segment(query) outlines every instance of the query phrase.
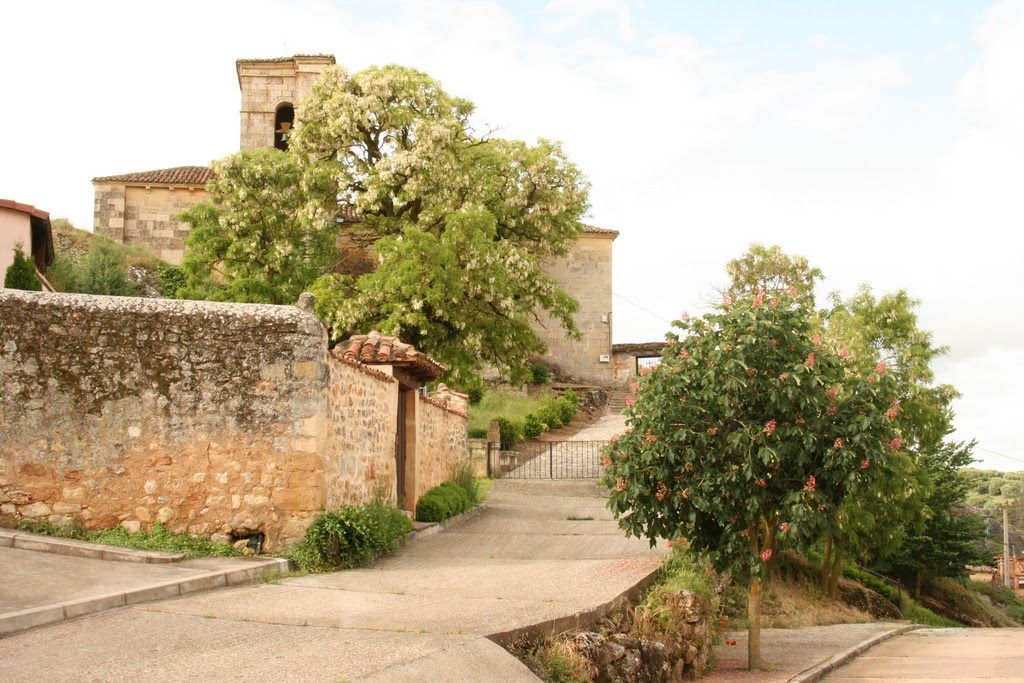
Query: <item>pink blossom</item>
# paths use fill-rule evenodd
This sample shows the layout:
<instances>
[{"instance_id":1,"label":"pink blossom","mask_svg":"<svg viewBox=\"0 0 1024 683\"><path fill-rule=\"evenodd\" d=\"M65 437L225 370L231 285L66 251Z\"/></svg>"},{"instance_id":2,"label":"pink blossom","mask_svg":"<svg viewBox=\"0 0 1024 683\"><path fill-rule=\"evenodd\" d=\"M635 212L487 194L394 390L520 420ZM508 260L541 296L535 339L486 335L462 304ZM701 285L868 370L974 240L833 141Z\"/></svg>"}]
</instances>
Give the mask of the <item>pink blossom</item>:
<instances>
[{"instance_id":1,"label":"pink blossom","mask_svg":"<svg viewBox=\"0 0 1024 683\"><path fill-rule=\"evenodd\" d=\"M797 295L797 290L795 286L791 285L787 288L787 294L792 297Z\"/></svg>"},{"instance_id":2,"label":"pink blossom","mask_svg":"<svg viewBox=\"0 0 1024 683\"><path fill-rule=\"evenodd\" d=\"M812 343L816 346L820 346L821 344L821 339L819 335L815 335L812 339Z\"/></svg>"},{"instance_id":3,"label":"pink blossom","mask_svg":"<svg viewBox=\"0 0 1024 683\"><path fill-rule=\"evenodd\" d=\"M850 354L849 350L845 349L840 349L839 351L839 355L841 359L846 359L849 355Z\"/></svg>"},{"instance_id":4,"label":"pink blossom","mask_svg":"<svg viewBox=\"0 0 1024 683\"><path fill-rule=\"evenodd\" d=\"M765 295L765 292L762 288L755 296L752 303L752 308L759 308L763 303Z\"/></svg>"},{"instance_id":5,"label":"pink blossom","mask_svg":"<svg viewBox=\"0 0 1024 683\"><path fill-rule=\"evenodd\" d=\"M763 432L768 435L771 435L775 430L777 425L776 420L772 419L772 420L768 421L763 429Z\"/></svg>"},{"instance_id":6,"label":"pink blossom","mask_svg":"<svg viewBox=\"0 0 1024 683\"><path fill-rule=\"evenodd\" d=\"M804 365L807 367L814 367L815 363L815 353L811 352L804 361Z\"/></svg>"},{"instance_id":7,"label":"pink blossom","mask_svg":"<svg viewBox=\"0 0 1024 683\"><path fill-rule=\"evenodd\" d=\"M892 406L886 410L885 415L890 421L896 418L898 414L900 409L898 404Z\"/></svg>"},{"instance_id":8,"label":"pink blossom","mask_svg":"<svg viewBox=\"0 0 1024 683\"><path fill-rule=\"evenodd\" d=\"M868 383L873 383L877 382L877 376L874 374L870 374L867 379Z\"/></svg>"},{"instance_id":9,"label":"pink blossom","mask_svg":"<svg viewBox=\"0 0 1024 683\"><path fill-rule=\"evenodd\" d=\"M615 491L625 491L626 485L624 478L620 477L616 479Z\"/></svg>"},{"instance_id":10,"label":"pink blossom","mask_svg":"<svg viewBox=\"0 0 1024 683\"><path fill-rule=\"evenodd\" d=\"M779 375L779 380L784 381L788 379L789 374L787 373L783 373Z\"/></svg>"},{"instance_id":11,"label":"pink blossom","mask_svg":"<svg viewBox=\"0 0 1024 683\"><path fill-rule=\"evenodd\" d=\"M684 499L688 499L690 490L687 486L681 493L681 494Z\"/></svg>"},{"instance_id":12,"label":"pink blossom","mask_svg":"<svg viewBox=\"0 0 1024 683\"><path fill-rule=\"evenodd\" d=\"M826 393L827 398L833 400L837 397L839 389L838 385L834 385L828 389Z\"/></svg>"},{"instance_id":13,"label":"pink blossom","mask_svg":"<svg viewBox=\"0 0 1024 683\"><path fill-rule=\"evenodd\" d=\"M833 448L836 450L841 450L843 447L843 440L841 437L837 437L834 442Z\"/></svg>"},{"instance_id":14,"label":"pink blossom","mask_svg":"<svg viewBox=\"0 0 1024 683\"><path fill-rule=\"evenodd\" d=\"M883 359L878 362L876 367L875 372L879 374L884 374L887 370L887 362Z\"/></svg>"},{"instance_id":15,"label":"pink blossom","mask_svg":"<svg viewBox=\"0 0 1024 683\"><path fill-rule=\"evenodd\" d=\"M895 451L899 451L902 445L902 441L901 436L897 436L891 441L889 443L890 448Z\"/></svg>"},{"instance_id":16,"label":"pink blossom","mask_svg":"<svg viewBox=\"0 0 1024 683\"><path fill-rule=\"evenodd\" d=\"M783 534L787 534L789 531L790 526L788 522L782 522L779 528L780 530Z\"/></svg>"},{"instance_id":17,"label":"pink blossom","mask_svg":"<svg viewBox=\"0 0 1024 683\"><path fill-rule=\"evenodd\" d=\"M816 489L816 479L814 475L810 475L806 483L805 482L804 490L808 492L814 492Z\"/></svg>"},{"instance_id":18,"label":"pink blossom","mask_svg":"<svg viewBox=\"0 0 1024 683\"><path fill-rule=\"evenodd\" d=\"M690 315L687 311L683 311L681 315L681 320L685 322L690 320Z\"/></svg>"},{"instance_id":19,"label":"pink blossom","mask_svg":"<svg viewBox=\"0 0 1024 683\"><path fill-rule=\"evenodd\" d=\"M634 405L635 401L634 397L629 395L626 399L626 405L627 407L631 407Z\"/></svg>"},{"instance_id":20,"label":"pink blossom","mask_svg":"<svg viewBox=\"0 0 1024 683\"><path fill-rule=\"evenodd\" d=\"M631 387L632 392L634 392L634 393L639 391L639 385L635 383L633 383Z\"/></svg>"},{"instance_id":21,"label":"pink blossom","mask_svg":"<svg viewBox=\"0 0 1024 683\"><path fill-rule=\"evenodd\" d=\"M770 340L772 344L777 346L779 342L778 341L776 338L773 338Z\"/></svg>"},{"instance_id":22,"label":"pink blossom","mask_svg":"<svg viewBox=\"0 0 1024 683\"><path fill-rule=\"evenodd\" d=\"M607 454L602 457L601 463L603 467L607 468L612 466L613 462Z\"/></svg>"},{"instance_id":23,"label":"pink blossom","mask_svg":"<svg viewBox=\"0 0 1024 683\"><path fill-rule=\"evenodd\" d=\"M766 488L767 484L766 480L762 479L759 479L755 480L755 485L762 488Z\"/></svg>"},{"instance_id":24,"label":"pink blossom","mask_svg":"<svg viewBox=\"0 0 1024 683\"><path fill-rule=\"evenodd\" d=\"M679 357L681 359L686 359L689 357L689 353L687 349L684 348L680 350Z\"/></svg>"},{"instance_id":25,"label":"pink blossom","mask_svg":"<svg viewBox=\"0 0 1024 683\"><path fill-rule=\"evenodd\" d=\"M770 300L770 304L772 308L778 308L779 304L779 302L776 298L772 297Z\"/></svg>"},{"instance_id":26,"label":"pink blossom","mask_svg":"<svg viewBox=\"0 0 1024 683\"><path fill-rule=\"evenodd\" d=\"M718 427L712 427L707 430L707 433L712 436L716 435L718 431Z\"/></svg>"},{"instance_id":27,"label":"pink blossom","mask_svg":"<svg viewBox=\"0 0 1024 683\"><path fill-rule=\"evenodd\" d=\"M767 562L771 559L772 555L772 550L770 547L761 553L760 557L763 562Z\"/></svg>"},{"instance_id":28,"label":"pink blossom","mask_svg":"<svg viewBox=\"0 0 1024 683\"><path fill-rule=\"evenodd\" d=\"M869 468L871 463L870 459L864 459L861 463L860 468L861 470L865 470Z\"/></svg>"}]
</instances>

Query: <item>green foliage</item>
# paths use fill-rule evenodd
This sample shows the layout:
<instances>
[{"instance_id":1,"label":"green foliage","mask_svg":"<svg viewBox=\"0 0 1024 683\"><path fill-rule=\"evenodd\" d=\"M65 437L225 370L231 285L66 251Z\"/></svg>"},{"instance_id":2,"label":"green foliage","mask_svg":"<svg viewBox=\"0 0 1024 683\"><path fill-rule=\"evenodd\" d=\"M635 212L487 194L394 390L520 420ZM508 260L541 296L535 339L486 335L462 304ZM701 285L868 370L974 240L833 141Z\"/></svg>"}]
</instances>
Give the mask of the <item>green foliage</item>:
<instances>
[{"instance_id":1,"label":"green foliage","mask_svg":"<svg viewBox=\"0 0 1024 683\"><path fill-rule=\"evenodd\" d=\"M73 280L76 292L88 294L122 296L137 296L138 292L127 276L127 268L124 249L105 239L96 239L92 243L88 252L75 268Z\"/></svg>"},{"instance_id":2,"label":"green foliage","mask_svg":"<svg viewBox=\"0 0 1024 683\"><path fill-rule=\"evenodd\" d=\"M303 541L291 548L287 554L304 572L319 572L366 566L379 556L396 553L402 539L412 530L412 523L403 512L378 500L364 506L346 506L320 513L308 527Z\"/></svg>"},{"instance_id":3,"label":"green foliage","mask_svg":"<svg viewBox=\"0 0 1024 683\"><path fill-rule=\"evenodd\" d=\"M914 623L921 624L935 628L955 628L964 626L961 623L940 615L921 605L905 592L902 595L902 602L900 606L900 610L905 619Z\"/></svg>"},{"instance_id":4,"label":"green foliage","mask_svg":"<svg viewBox=\"0 0 1024 683\"><path fill-rule=\"evenodd\" d=\"M1024 625L1024 601L1011 589L1002 585L972 581L967 581L965 585L968 589L976 592L988 598L992 604L1002 609L1008 617L1019 624Z\"/></svg>"},{"instance_id":5,"label":"green foliage","mask_svg":"<svg viewBox=\"0 0 1024 683\"><path fill-rule=\"evenodd\" d=\"M562 416L562 412L557 403L553 400L546 400L540 407L537 412L537 416L541 422L551 429L557 429L563 425Z\"/></svg>"},{"instance_id":6,"label":"green foliage","mask_svg":"<svg viewBox=\"0 0 1024 683\"><path fill-rule=\"evenodd\" d=\"M47 267L46 277L57 292L76 292L76 262L64 254L56 253L53 262Z\"/></svg>"},{"instance_id":7,"label":"green foliage","mask_svg":"<svg viewBox=\"0 0 1024 683\"><path fill-rule=\"evenodd\" d=\"M568 424L574 419L577 409L576 404L564 397L553 400L563 424Z\"/></svg>"},{"instance_id":8,"label":"green foliage","mask_svg":"<svg viewBox=\"0 0 1024 683\"><path fill-rule=\"evenodd\" d=\"M39 534L87 541L102 544L144 550L184 553L189 558L212 556L230 556L239 554L230 544L213 542L208 539L187 534L169 532L162 524L154 524L150 530L143 529L132 534L120 525L112 529L88 531L76 520L67 525L59 526L45 520L23 520L18 527L22 530Z\"/></svg>"},{"instance_id":9,"label":"green foliage","mask_svg":"<svg viewBox=\"0 0 1024 683\"><path fill-rule=\"evenodd\" d=\"M12 264L5 271L4 288L32 291L42 291L42 285L36 274L35 264L24 253L23 246L20 242L15 245Z\"/></svg>"},{"instance_id":10,"label":"green foliage","mask_svg":"<svg viewBox=\"0 0 1024 683\"><path fill-rule=\"evenodd\" d=\"M547 365L540 363L532 363L529 368L531 376L531 382L536 385L546 384L550 377L550 370Z\"/></svg>"},{"instance_id":11,"label":"green foliage","mask_svg":"<svg viewBox=\"0 0 1024 683\"><path fill-rule=\"evenodd\" d=\"M183 553L189 558L208 556L230 556L239 554L229 543L216 543L205 538L193 536L185 533L170 533L162 524L154 524L150 530L143 529L132 534L120 526L111 529L92 532L87 540L100 543L138 549Z\"/></svg>"},{"instance_id":12,"label":"green foliage","mask_svg":"<svg viewBox=\"0 0 1024 683\"><path fill-rule=\"evenodd\" d=\"M847 497L887 473L889 460L900 444L886 411L893 392L891 377L882 369L865 374L814 335L809 301L781 291L772 296L761 293L726 304L700 320L673 322L680 331L666 351L661 365L639 378L634 406L627 411L630 430L611 446L603 481L612 491L609 505L627 533L653 539L686 537L697 552L707 554L717 569L741 575L761 576L778 534L810 539L827 530L838 535L844 531L839 511Z\"/></svg>"},{"instance_id":13,"label":"green foliage","mask_svg":"<svg viewBox=\"0 0 1024 683\"><path fill-rule=\"evenodd\" d=\"M471 505L476 507L483 499L483 493L480 488L478 479L476 478L474 469L472 464L468 459L464 459L453 466L450 477L450 481L460 487L464 492Z\"/></svg>"},{"instance_id":14,"label":"green foliage","mask_svg":"<svg viewBox=\"0 0 1024 683\"><path fill-rule=\"evenodd\" d=\"M854 566L845 566L843 569L843 575L873 590L881 595L898 607L900 606L900 592L894 586L873 575Z\"/></svg>"},{"instance_id":15,"label":"green foliage","mask_svg":"<svg viewBox=\"0 0 1024 683\"><path fill-rule=\"evenodd\" d=\"M360 224L341 228L372 240L378 262L376 271L354 279L322 278L313 289L337 337L374 328L413 344L450 367L450 380L476 375L485 363L513 374L526 367L527 360L544 352L544 344L528 324L535 310L544 309L573 337L579 334L572 317L579 305L542 271L542 260L565 253L580 231L579 221L587 209L587 182L557 144L542 139L535 145L477 135L469 124L474 105L443 90L438 82L420 72L400 66L373 67L351 76L339 67L327 67L300 108L289 154L297 158L307 185L325 186L327 191L305 192L306 214L332 214L339 199L363 216Z\"/></svg>"},{"instance_id":16,"label":"green foliage","mask_svg":"<svg viewBox=\"0 0 1024 683\"><path fill-rule=\"evenodd\" d=\"M563 394L563 398L570 402L577 409L579 405L579 398L572 388L567 388Z\"/></svg>"},{"instance_id":17,"label":"green foliage","mask_svg":"<svg viewBox=\"0 0 1024 683\"><path fill-rule=\"evenodd\" d=\"M500 440L500 448L503 450L509 450L523 437L523 421L508 419L500 416L497 420L499 426Z\"/></svg>"},{"instance_id":18,"label":"green foliage","mask_svg":"<svg viewBox=\"0 0 1024 683\"><path fill-rule=\"evenodd\" d=\"M448 519L469 509L473 504L463 487L454 482L448 481L427 491L418 499L416 507L416 520L423 522L438 522Z\"/></svg>"},{"instance_id":19,"label":"green foliage","mask_svg":"<svg viewBox=\"0 0 1024 683\"><path fill-rule=\"evenodd\" d=\"M486 427L473 427L469 428L467 434L469 438L486 438L488 431Z\"/></svg>"},{"instance_id":20,"label":"green foliage","mask_svg":"<svg viewBox=\"0 0 1024 683\"><path fill-rule=\"evenodd\" d=\"M524 435L528 438L535 438L544 432L544 425L538 416L530 412L525 418L524 423Z\"/></svg>"},{"instance_id":21,"label":"green foliage","mask_svg":"<svg viewBox=\"0 0 1024 683\"><path fill-rule=\"evenodd\" d=\"M307 174L293 155L270 149L242 151L212 164L216 177L207 185L211 202L196 204L181 214L180 219L192 225L186 241L187 250L182 266L188 284L178 292L190 298L259 303L292 304L315 279L328 270L335 256L336 209L322 204L316 207L307 203L306 193L318 196L333 191L319 176Z\"/></svg>"},{"instance_id":22,"label":"green foliage","mask_svg":"<svg viewBox=\"0 0 1024 683\"><path fill-rule=\"evenodd\" d=\"M960 470L960 475L966 482L965 500L969 505L990 510L1008 507L1011 515L1010 524L1015 528L1024 530L1024 505L1018 503L1024 496L1024 471L1012 472L1005 472L993 470L982 470L965 467Z\"/></svg>"},{"instance_id":23,"label":"green foliage","mask_svg":"<svg viewBox=\"0 0 1024 683\"><path fill-rule=\"evenodd\" d=\"M484 387L480 384L476 384L467 389L468 402L472 407L480 404L483 398L484 392Z\"/></svg>"},{"instance_id":24,"label":"green foliage","mask_svg":"<svg viewBox=\"0 0 1024 683\"><path fill-rule=\"evenodd\" d=\"M730 279L730 286L722 293L733 298L756 295L760 290L770 294L785 292L791 287L795 288L795 293L805 298L813 304L813 297L816 281L824 279L822 271L810 265L806 257L786 255L777 244L769 247L754 243L741 258L730 261L725 267Z\"/></svg>"},{"instance_id":25,"label":"green foliage","mask_svg":"<svg viewBox=\"0 0 1024 683\"><path fill-rule=\"evenodd\" d=\"M188 278L185 271L181 267L168 264L162 264L157 267L157 279L163 296L169 298L177 298L179 292L187 288L188 282Z\"/></svg>"}]
</instances>

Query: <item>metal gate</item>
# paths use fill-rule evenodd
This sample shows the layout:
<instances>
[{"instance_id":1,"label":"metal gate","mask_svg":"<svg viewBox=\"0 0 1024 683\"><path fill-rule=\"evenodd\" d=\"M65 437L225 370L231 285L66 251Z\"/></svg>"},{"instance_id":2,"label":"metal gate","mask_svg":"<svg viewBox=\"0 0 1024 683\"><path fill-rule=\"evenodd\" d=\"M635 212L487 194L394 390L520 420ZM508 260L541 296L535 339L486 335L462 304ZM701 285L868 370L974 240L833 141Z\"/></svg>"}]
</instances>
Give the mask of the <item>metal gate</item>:
<instances>
[{"instance_id":1,"label":"metal gate","mask_svg":"<svg viewBox=\"0 0 1024 683\"><path fill-rule=\"evenodd\" d=\"M501 451L496 444L488 444L488 473L491 477L517 479L597 479L603 470L601 462L603 448L608 445L608 441L558 441L554 442L524 442L517 444L513 450Z\"/></svg>"}]
</instances>

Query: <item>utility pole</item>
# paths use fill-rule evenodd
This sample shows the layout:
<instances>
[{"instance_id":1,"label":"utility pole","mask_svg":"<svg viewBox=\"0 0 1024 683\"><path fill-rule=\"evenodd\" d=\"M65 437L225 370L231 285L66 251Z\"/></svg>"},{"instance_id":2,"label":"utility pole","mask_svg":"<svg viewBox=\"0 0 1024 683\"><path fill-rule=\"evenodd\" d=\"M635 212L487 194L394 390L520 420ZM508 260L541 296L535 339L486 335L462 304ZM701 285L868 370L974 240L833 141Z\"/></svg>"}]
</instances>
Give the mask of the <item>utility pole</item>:
<instances>
[{"instance_id":1,"label":"utility pole","mask_svg":"<svg viewBox=\"0 0 1024 683\"><path fill-rule=\"evenodd\" d=\"M1011 584L1010 579L1010 570L1012 559L1010 555L1008 513L1008 509L1004 507L1003 512L1003 543L1004 547L1003 554L1003 570L1004 586L1009 588Z\"/></svg>"}]
</instances>

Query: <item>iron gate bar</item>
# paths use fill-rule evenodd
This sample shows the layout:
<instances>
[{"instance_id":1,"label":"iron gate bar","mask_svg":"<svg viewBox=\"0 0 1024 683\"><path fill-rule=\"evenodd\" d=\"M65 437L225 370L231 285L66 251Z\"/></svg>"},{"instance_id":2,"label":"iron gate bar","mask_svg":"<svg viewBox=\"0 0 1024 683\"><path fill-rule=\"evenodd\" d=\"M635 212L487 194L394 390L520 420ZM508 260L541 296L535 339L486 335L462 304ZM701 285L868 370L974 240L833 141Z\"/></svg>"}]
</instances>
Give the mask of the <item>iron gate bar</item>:
<instances>
[{"instance_id":1,"label":"iron gate bar","mask_svg":"<svg viewBox=\"0 0 1024 683\"><path fill-rule=\"evenodd\" d=\"M489 455L489 466L492 476L500 478L525 479L595 479L601 475L603 468L600 463L603 449L608 443L607 441L554 441L550 442L521 442L511 450L505 451L493 450L497 455L496 461L492 462Z\"/></svg>"}]
</instances>

